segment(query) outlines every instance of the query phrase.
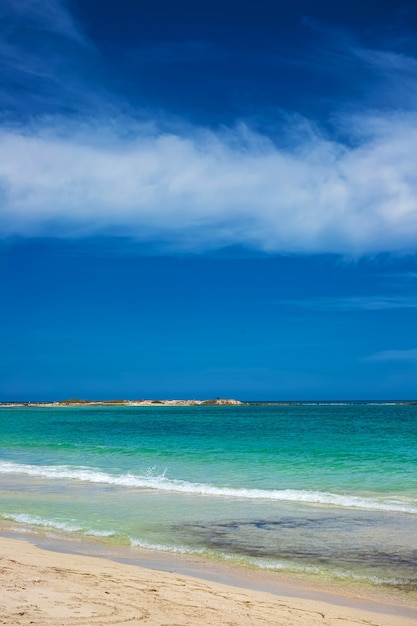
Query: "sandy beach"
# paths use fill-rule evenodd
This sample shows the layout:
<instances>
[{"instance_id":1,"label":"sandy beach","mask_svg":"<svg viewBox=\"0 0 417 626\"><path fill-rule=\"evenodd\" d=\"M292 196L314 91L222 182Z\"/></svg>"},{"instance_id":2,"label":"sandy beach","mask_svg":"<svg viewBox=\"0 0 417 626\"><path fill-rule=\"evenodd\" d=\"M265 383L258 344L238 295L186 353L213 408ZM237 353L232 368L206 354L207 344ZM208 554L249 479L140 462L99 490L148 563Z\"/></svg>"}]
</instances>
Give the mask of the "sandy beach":
<instances>
[{"instance_id":1,"label":"sandy beach","mask_svg":"<svg viewBox=\"0 0 417 626\"><path fill-rule=\"evenodd\" d=\"M152 570L111 561L106 559L55 552L36 547L26 541L1 537L0 541L1 575L0 623L9 626L25 626L30 624L42 626L94 626L147 624L154 626L190 626L194 624L220 626L272 625L287 626L339 625L408 626L417 624L417 612L409 611L409 615L399 606L397 615L394 606L380 603L364 608L360 604L355 607L341 601L340 605L319 600L282 596L230 586L177 574Z\"/></svg>"}]
</instances>

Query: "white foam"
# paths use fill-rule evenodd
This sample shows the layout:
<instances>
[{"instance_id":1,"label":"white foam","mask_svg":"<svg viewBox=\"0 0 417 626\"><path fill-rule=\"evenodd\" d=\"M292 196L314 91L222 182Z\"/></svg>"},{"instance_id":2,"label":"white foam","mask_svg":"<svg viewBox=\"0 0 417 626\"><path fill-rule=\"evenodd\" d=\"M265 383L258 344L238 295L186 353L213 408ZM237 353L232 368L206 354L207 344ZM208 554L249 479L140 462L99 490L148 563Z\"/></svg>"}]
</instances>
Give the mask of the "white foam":
<instances>
[{"instance_id":1,"label":"white foam","mask_svg":"<svg viewBox=\"0 0 417 626\"><path fill-rule=\"evenodd\" d=\"M155 477L152 471L148 471L145 475L135 475L130 473L115 475L82 467L78 468L63 466L41 466L18 464L6 462L0 464L0 473L11 473L24 474L47 479L61 479L114 485L123 487L208 496L247 499L297 502L316 505L327 505L341 507L417 514L417 503L412 499L404 500L389 498L376 499L346 494L340 494L310 490L288 489L255 489L232 487L221 487L203 483L193 483L186 481L166 478L165 472Z\"/></svg>"},{"instance_id":2,"label":"white foam","mask_svg":"<svg viewBox=\"0 0 417 626\"><path fill-rule=\"evenodd\" d=\"M33 526L39 526L51 528L68 532L77 532L82 530L82 528L69 523L46 519L38 516L34 516L22 513L20 514L16 514L2 515L3 519L10 520L18 523L27 524Z\"/></svg>"},{"instance_id":3,"label":"white foam","mask_svg":"<svg viewBox=\"0 0 417 626\"><path fill-rule=\"evenodd\" d=\"M56 520L48 519L39 516L22 513L17 514L5 514L1 517L6 520L10 520L22 524L46 528L50 528L66 532L83 532L84 535L102 537L108 537L116 535L115 531L111 531L91 529L86 529L81 526L68 522L64 522ZM26 529L21 529L20 532L30 532Z\"/></svg>"},{"instance_id":4,"label":"white foam","mask_svg":"<svg viewBox=\"0 0 417 626\"><path fill-rule=\"evenodd\" d=\"M403 578L384 578L373 575L360 574L349 571L345 571L334 568L317 565L305 565L289 561L275 561L271 559L254 558L250 557L248 560L251 564L261 569L272 570L284 570L303 573L330 576L331 578L369 582L376 584L393 585L397 586L410 584L410 580Z\"/></svg>"},{"instance_id":5,"label":"white foam","mask_svg":"<svg viewBox=\"0 0 417 626\"><path fill-rule=\"evenodd\" d=\"M118 534L114 531L110 531L98 530L89 529L84 531L84 534L89 536L104 537L112 537Z\"/></svg>"},{"instance_id":6,"label":"white foam","mask_svg":"<svg viewBox=\"0 0 417 626\"><path fill-rule=\"evenodd\" d=\"M410 584L410 580L404 578L400 579L396 578L384 578L371 575L359 574L349 571L345 571L330 567L326 567L321 565L312 565L300 563L285 559L280 561L270 558L254 557L223 552L217 552L207 549L201 549L182 546L155 544L133 538L129 538L131 547L137 547L146 549L179 554L201 555L225 561L231 561L235 564L250 566L264 570L277 571L283 571L330 577L338 579L355 580L376 584L393 585L406 585Z\"/></svg>"},{"instance_id":7,"label":"white foam","mask_svg":"<svg viewBox=\"0 0 417 626\"><path fill-rule=\"evenodd\" d=\"M178 546L174 545L156 544L134 538L129 538L130 546L133 547L158 551L180 554L208 554L208 551L204 549L195 549L182 545Z\"/></svg>"}]
</instances>

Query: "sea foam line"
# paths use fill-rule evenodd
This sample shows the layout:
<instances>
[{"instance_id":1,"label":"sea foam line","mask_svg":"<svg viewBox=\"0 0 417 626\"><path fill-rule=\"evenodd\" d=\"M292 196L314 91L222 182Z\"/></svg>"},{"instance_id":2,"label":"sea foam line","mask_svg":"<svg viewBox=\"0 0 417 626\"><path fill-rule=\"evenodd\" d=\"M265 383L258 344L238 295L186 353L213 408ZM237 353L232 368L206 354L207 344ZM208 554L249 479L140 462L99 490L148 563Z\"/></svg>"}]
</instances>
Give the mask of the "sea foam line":
<instances>
[{"instance_id":1,"label":"sea foam line","mask_svg":"<svg viewBox=\"0 0 417 626\"><path fill-rule=\"evenodd\" d=\"M203 556L236 563L242 565L249 565L263 570L282 571L289 571L308 574L325 574L330 575L334 578L349 579L371 582L377 584L401 585L406 586L413 582L409 579L383 578L336 569L318 565L312 565L298 563L289 559L279 560L267 557L262 558L215 551L208 548L199 548L185 545L165 544L159 544L138 539L130 536L127 541L132 549L136 548L174 554ZM84 536L109 537L117 535L112 531L100 531L92 529L87 529L65 522L22 513L2 515L2 518L21 524L40 527L72 533L82 531ZM30 529L20 528L18 532L31 532Z\"/></svg>"},{"instance_id":2,"label":"sea foam line","mask_svg":"<svg viewBox=\"0 0 417 626\"><path fill-rule=\"evenodd\" d=\"M24 524L34 526L50 528L66 532L81 532L85 535L101 537L110 537L116 534L114 531L104 531L87 528L67 522L63 522L56 520L44 518L36 515L31 515L23 513L19 513L15 514L3 514L1 519L13 521L20 524Z\"/></svg>"},{"instance_id":3,"label":"sea foam line","mask_svg":"<svg viewBox=\"0 0 417 626\"><path fill-rule=\"evenodd\" d=\"M247 555L234 553L220 552L206 548L197 548L180 545L174 545L156 544L130 537L129 539L131 547L162 552L167 552L175 554L194 555L200 555L218 560L233 562L240 565L248 565L262 570L281 571L288 571L313 575L326 575L338 579L350 579L360 581L368 582L379 585L381 584L398 586L399 585L406 586L415 581L405 578L383 578L372 575L363 574L359 574L352 571L345 571L327 566L300 563L286 558L279 560L271 558L253 557Z\"/></svg>"},{"instance_id":4,"label":"sea foam line","mask_svg":"<svg viewBox=\"0 0 417 626\"><path fill-rule=\"evenodd\" d=\"M65 479L135 488L196 495L236 498L245 499L283 501L336 506L340 507L417 514L417 506L414 502L408 503L392 499L383 501L365 497L312 490L282 489L262 489L231 487L221 487L203 483L192 483L187 481L167 478L164 473L158 476L148 475L140 476L129 473L119 475L115 475L83 468L70 468L66 466L41 466L18 464L6 462L0 464L0 473L9 474L9 473L30 475L47 479Z\"/></svg>"}]
</instances>

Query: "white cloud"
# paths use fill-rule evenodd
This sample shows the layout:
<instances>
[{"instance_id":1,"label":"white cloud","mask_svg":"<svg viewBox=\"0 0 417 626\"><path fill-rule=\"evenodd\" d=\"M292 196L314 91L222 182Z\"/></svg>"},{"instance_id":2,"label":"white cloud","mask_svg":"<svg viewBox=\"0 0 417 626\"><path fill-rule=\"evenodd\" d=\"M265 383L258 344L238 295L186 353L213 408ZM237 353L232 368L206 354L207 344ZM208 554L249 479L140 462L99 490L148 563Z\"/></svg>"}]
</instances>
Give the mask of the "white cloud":
<instances>
[{"instance_id":1,"label":"white cloud","mask_svg":"<svg viewBox=\"0 0 417 626\"><path fill-rule=\"evenodd\" d=\"M18 0L2 0L0 11L4 26L4 30L8 35L14 27L21 28L23 24L32 28L61 35L84 45L89 45L86 39L81 33L79 24L74 21L68 9L64 0Z\"/></svg>"},{"instance_id":2,"label":"white cloud","mask_svg":"<svg viewBox=\"0 0 417 626\"><path fill-rule=\"evenodd\" d=\"M160 134L136 127L123 139L124 121L101 120L95 127L66 128L63 120L50 120L29 129L2 128L1 135L3 157L0 167L2 233L31 235L55 232L69 235L77 233L94 234L110 229L139 238L157 237L179 247L210 247L238 243L267 251L336 252L358 254L379 251L405 251L415 249L417 238L417 172L414 164L417 147L417 116L408 114L381 120L379 126L373 118L374 131L353 148L327 140L312 131L308 140L289 149L280 149L271 141L242 126L222 134L197 129L174 134Z\"/></svg>"},{"instance_id":3,"label":"white cloud","mask_svg":"<svg viewBox=\"0 0 417 626\"><path fill-rule=\"evenodd\" d=\"M299 300L287 301L296 307L296 305L322 311L373 311L395 309L412 309L417 308L417 297L403 296L383 296L374 295L370 296L361 296L320 298L305 300Z\"/></svg>"},{"instance_id":4,"label":"white cloud","mask_svg":"<svg viewBox=\"0 0 417 626\"><path fill-rule=\"evenodd\" d=\"M172 131L162 130L151 113L142 127L119 112L128 108L118 94L109 93L99 81L100 60L63 4L55 0L22 0L21 4L7 0L3 6L6 17L5 40L0 46L0 66L10 85L19 85L18 91L9 90L8 108L18 107L22 91L33 108L41 102L53 103L50 110L71 109L69 118L57 115L35 119L23 125L0 123L0 210L2 235L43 235L66 236L118 233L142 240L155 238L174 249L207 249L237 244L271 252L332 252L356 255L381 251L415 251L417 242L417 110L357 114L338 118L347 142L325 137L310 121L299 119L274 130L274 140L255 132L243 124L219 131L198 128L176 121ZM412 71L416 61L397 55L361 51L355 54L380 71L387 64L390 77L402 67L410 85L417 85ZM13 34L12 24L24 24L31 37L19 44ZM51 48L54 37L45 45L48 32L62 37L61 47ZM280 145L279 135L286 136Z\"/></svg>"},{"instance_id":5,"label":"white cloud","mask_svg":"<svg viewBox=\"0 0 417 626\"><path fill-rule=\"evenodd\" d=\"M365 359L367 361L374 361L378 362L391 361L417 362L417 349L408 349L406 350L389 350L378 352L370 356Z\"/></svg>"}]
</instances>

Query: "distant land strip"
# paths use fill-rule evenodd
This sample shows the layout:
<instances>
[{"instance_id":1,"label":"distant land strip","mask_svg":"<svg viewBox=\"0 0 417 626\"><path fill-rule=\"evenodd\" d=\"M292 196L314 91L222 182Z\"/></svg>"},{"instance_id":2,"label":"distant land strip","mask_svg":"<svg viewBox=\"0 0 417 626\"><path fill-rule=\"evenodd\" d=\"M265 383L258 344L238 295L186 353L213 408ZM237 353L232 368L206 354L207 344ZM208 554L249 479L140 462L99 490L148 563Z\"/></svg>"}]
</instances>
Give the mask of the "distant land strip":
<instances>
[{"instance_id":1,"label":"distant land strip","mask_svg":"<svg viewBox=\"0 0 417 626\"><path fill-rule=\"evenodd\" d=\"M165 400L153 399L125 400L121 399L111 400L87 400L75 398L50 402L18 402L0 403L1 407L11 407L18 406L23 407L27 406L36 407L42 407L87 406L179 406L222 405L239 405L248 404L235 399L224 399L220 398L205 400L186 399L186 400L171 399Z\"/></svg>"},{"instance_id":2,"label":"distant land strip","mask_svg":"<svg viewBox=\"0 0 417 626\"><path fill-rule=\"evenodd\" d=\"M26 407L45 408L102 406L117 407L137 407L144 406L148 407L161 406L273 406L279 406L332 405L380 404L398 406L413 406L417 405L417 400L399 400L385 401L381 400L335 401L322 400L302 401L242 401L231 398L218 398L205 400L189 399L147 399L127 400L123 399L105 400L92 400L73 398L56 401L20 401L0 402L0 408Z\"/></svg>"}]
</instances>

